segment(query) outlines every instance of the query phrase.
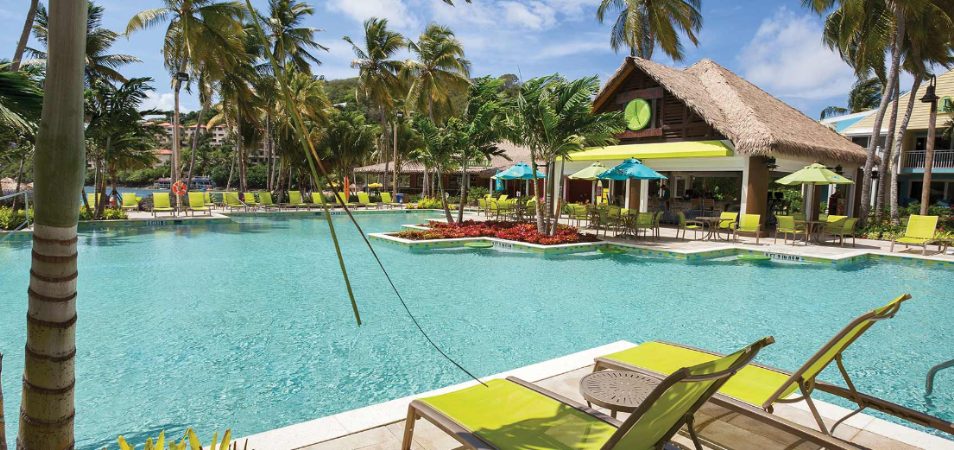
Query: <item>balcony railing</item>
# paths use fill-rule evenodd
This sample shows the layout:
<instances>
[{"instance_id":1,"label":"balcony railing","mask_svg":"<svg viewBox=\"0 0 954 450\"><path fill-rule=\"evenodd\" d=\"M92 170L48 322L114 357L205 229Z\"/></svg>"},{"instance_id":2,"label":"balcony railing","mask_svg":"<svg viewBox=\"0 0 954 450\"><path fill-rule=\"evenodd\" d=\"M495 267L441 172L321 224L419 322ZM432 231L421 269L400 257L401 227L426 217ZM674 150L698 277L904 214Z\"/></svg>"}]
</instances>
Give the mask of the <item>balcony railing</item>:
<instances>
[{"instance_id":1,"label":"balcony railing","mask_svg":"<svg viewBox=\"0 0 954 450\"><path fill-rule=\"evenodd\" d=\"M904 154L903 168L920 169L924 169L926 160L924 151L910 151ZM933 168L954 168L954 150L940 150L934 152Z\"/></svg>"}]
</instances>

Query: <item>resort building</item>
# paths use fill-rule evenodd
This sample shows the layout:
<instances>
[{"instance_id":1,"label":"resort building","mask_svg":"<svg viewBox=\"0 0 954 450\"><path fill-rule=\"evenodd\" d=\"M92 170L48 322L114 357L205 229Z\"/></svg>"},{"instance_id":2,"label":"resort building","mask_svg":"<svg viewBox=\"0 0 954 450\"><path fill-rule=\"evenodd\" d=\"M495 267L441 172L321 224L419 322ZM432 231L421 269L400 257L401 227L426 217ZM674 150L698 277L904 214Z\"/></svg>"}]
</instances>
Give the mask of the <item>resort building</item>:
<instances>
[{"instance_id":1,"label":"resort building","mask_svg":"<svg viewBox=\"0 0 954 450\"><path fill-rule=\"evenodd\" d=\"M224 125L218 125L209 129L203 125L199 125L200 134L205 135L209 135L209 144L214 147L224 145L230 132ZM173 125L168 122L162 122L158 124L162 128L164 132L160 137L160 142L165 148L157 150L157 157L167 162L171 155L171 151L163 159L162 150L172 148ZM191 141L196 129L195 125L187 126L180 125L180 148L187 148L191 147ZM249 159L254 162L261 162L267 160L267 147L263 141L256 148L249 152Z\"/></svg>"},{"instance_id":2,"label":"resort building","mask_svg":"<svg viewBox=\"0 0 954 450\"><path fill-rule=\"evenodd\" d=\"M898 188L899 202L903 205L913 201L920 201L923 186L922 180L925 164L925 154L929 124L930 104L921 101L930 82L923 82L917 92L903 94L899 98L899 115L897 127L901 127L901 121L910 98L914 95L914 105L910 121L901 146L901 153L898 166ZM954 143L944 131L952 126L954 119L954 71L949 71L936 78L936 94L939 98L936 125L935 153L933 160L931 191L931 202L954 203ZM840 131L858 145L866 147L872 132L875 118L873 113ZM881 131L881 139L879 147L883 148L889 125L887 116ZM888 104L889 112L894 104ZM882 181L885 177L878 176L878 180Z\"/></svg>"},{"instance_id":3,"label":"resort building","mask_svg":"<svg viewBox=\"0 0 954 450\"><path fill-rule=\"evenodd\" d=\"M530 152L527 148L503 141L495 145L502 152L499 156L494 156L488 161L475 161L473 166L468 167L468 174L467 181L471 187L476 186L485 187L491 190L514 195L518 192L527 193L526 183L519 181L502 182L497 183L491 178L497 173L519 162L530 163ZM398 181L398 190L405 193L418 194L424 190L425 181L432 186L429 192L436 192L435 172L433 168L425 177L425 168L421 163L404 161L400 166ZM366 184L377 182L384 182L385 177L390 181L392 164L379 163L356 168L354 172L358 182ZM452 173L445 173L442 180L445 191L452 195L458 195L463 181L459 170Z\"/></svg>"},{"instance_id":4,"label":"resort building","mask_svg":"<svg viewBox=\"0 0 954 450\"><path fill-rule=\"evenodd\" d=\"M712 210L739 211L743 213L762 214L763 221L782 204L782 194L774 180L818 161L853 180L860 180L859 168L864 164L865 150L826 126L810 118L711 60L702 60L685 69L672 68L644 59L629 56L594 100L593 111L600 112L627 110L627 131L619 135L620 145L586 149L557 164L556 171L561 174L562 198L568 202L588 202L594 199L594 181L568 179L568 175L598 162L609 168L628 158L637 158L644 164L668 177L667 181L603 181L610 202L641 211L657 210L678 211L699 215ZM838 187L839 194L831 209L846 215L852 215L859 194L853 185ZM835 192L818 189L815 195L826 196Z\"/></svg>"}]
</instances>

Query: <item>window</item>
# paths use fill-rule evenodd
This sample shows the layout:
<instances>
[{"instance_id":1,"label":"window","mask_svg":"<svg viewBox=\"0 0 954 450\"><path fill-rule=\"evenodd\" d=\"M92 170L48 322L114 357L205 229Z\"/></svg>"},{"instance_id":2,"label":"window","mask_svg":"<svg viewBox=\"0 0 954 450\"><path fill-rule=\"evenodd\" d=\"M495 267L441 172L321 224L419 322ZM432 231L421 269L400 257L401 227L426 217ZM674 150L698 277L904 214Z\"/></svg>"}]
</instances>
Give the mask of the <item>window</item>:
<instances>
[{"instance_id":1,"label":"window","mask_svg":"<svg viewBox=\"0 0 954 450\"><path fill-rule=\"evenodd\" d=\"M952 141L938 133L935 140L935 150L949 150L954 149L952 146ZM925 133L919 133L915 138L914 150L918 151L922 151L926 150L927 134Z\"/></svg>"},{"instance_id":2,"label":"window","mask_svg":"<svg viewBox=\"0 0 954 450\"><path fill-rule=\"evenodd\" d=\"M930 203L933 204L941 200L950 203L954 193L954 182L939 181L939 182L932 181L931 186ZM910 185L908 202L920 202L923 186L923 182L919 181L912 181Z\"/></svg>"}]
</instances>

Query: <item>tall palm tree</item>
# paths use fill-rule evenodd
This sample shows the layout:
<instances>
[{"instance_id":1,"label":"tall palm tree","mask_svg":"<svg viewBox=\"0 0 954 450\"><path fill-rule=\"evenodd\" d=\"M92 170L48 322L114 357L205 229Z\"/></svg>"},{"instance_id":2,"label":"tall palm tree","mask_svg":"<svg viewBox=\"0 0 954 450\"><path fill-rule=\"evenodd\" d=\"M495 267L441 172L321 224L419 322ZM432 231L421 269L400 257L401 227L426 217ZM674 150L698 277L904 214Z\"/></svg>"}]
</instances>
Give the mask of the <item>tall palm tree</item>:
<instances>
[{"instance_id":1,"label":"tall palm tree","mask_svg":"<svg viewBox=\"0 0 954 450\"><path fill-rule=\"evenodd\" d=\"M40 112L42 104L42 91L33 79L25 73L6 69L12 66L8 63L1 63L0 68L0 129L6 128L20 132L30 132L35 128Z\"/></svg>"},{"instance_id":2,"label":"tall palm tree","mask_svg":"<svg viewBox=\"0 0 954 450\"><path fill-rule=\"evenodd\" d=\"M239 192L247 191L247 150L255 135L253 131L258 125L260 101L252 87L252 83L257 75L254 68L250 63L245 65L236 66L218 82L218 91L221 102L216 106L217 114L212 117L205 126L210 129L224 122L235 140L236 154L239 170Z\"/></svg>"},{"instance_id":3,"label":"tall palm tree","mask_svg":"<svg viewBox=\"0 0 954 450\"><path fill-rule=\"evenodd\" d=\"M91 86L96 80L103 80L123 82L127 80L118 70L121 66L141 61L132 55L108 53L110 49L118 37L118 34L102 26L103 7L89 1L87 5L88 9L85 53L86 63L85 73L87 86ZM37 11L35 23L33 27L34 35L41 44L46 48L48 40L48 13L44 6L40 5ZM45 65L46 52L38 49L27 49L34 59L31 64Z\"/></svg>"},{"instance_id":4,"label":"tall palm tree","mask_svg":"<svg viewBox=\"0 0 954 450\"><path fill-rule=\"evenodd\" d=\"M379 125L382 133L379 143L380 154L385 154L390 140L387 131L387 119L395 105L395 97L399 96L401 84L398 76L403 64L392 57L405 45L405 38L399 33L389 30L387 19L370 18L363 23L364 39L364 47L358 46L351 37L346 36L342 39L351 44L355 57L350 66L359 70L359 83L356 94L356 98L376 109ZM385 157L385 172L387 172L388 157ZM397 188L395 182L392 190L395 197ZM395 157L393 163L398 164Z\"/></svg>"},{"instance_id":5,"label":"tall palm tree","mask_svg":"<svg viewBox=\"0 0 954 450\"><path fill-rule=\"evenodd\" d=\"M698 45L698 35L702 26L701 0L602 0L596 12L598 21L602 24L610 8L619 12L612 28L610 42L613 49L617 51L624 47L629 48L631 56L638 56L645 59L651 59L657 46L667 55L675 61L680 61L685 57L680 36L680 32L694 45Z\"/></svg>"},{"instance_id":6,"label":"tall palm tree","mask_svg":"<svg viewBox=\"0 0 954 450\"><path fill-rule=\"evenodd\" d=\"M39 0L31 0L30 3L25 21L19 38L17 44L13 58L11 68L12 71L18 71L24 54L35 17L39 4Z\"/></svg>"},{"instance_id":7,"label":"tall palm tree","mask_svg":"<svg viewBox=\"0 0 954 450\"><path fill-rule=\"evenodd\" d=\"M43 109L36 141L33 248L28 295L27 336L17 448L28 450L73 448L74 444L75 331L77 319L76 312L78 195L64 194L80 192L84 179L84 113L83 102L87 4L74 2L52 2L49 13L49 52Z\"/></svg>"},{"instance_id":8,"label":"tall palm tree","mask_svg":"<svg viewBox=\"0 0 954 450\"><path fill-rule=\"evenodd\" d=\"M460 152L461 186L459 207L457 218L458 222L463 221L463 211L468 198L469 180L468 168L471 163L481 160L486 161L502 152L496 145L500 140L502 129L504 99L502 91L504 84L504 79L489 77L481 77L474 81L469 91L468 102L461 120L464 126L465 144Z\"/></svg>"},{"instance_id":9,"label":"tall palm tree","mask_svg":"<svg viewBox=\"0 0 954 450\"><path fill-rule=\"evenodd\" d=\"M279 61L292 67L301 72L311 73L311 64L320 65L321 61L311 52L315 50L328 50L328 48L318 43L314 37L315 33L322 30L314 28L301 26L306 17L314 14L314 10L310 5L293 0L269 0L269 6L270 14L267 22L268 36L271 42L273 55Z\"/></svg>"},{"instance_id":10,"label":"tall palm tree","mask_svg":"<svg viewBox=\"0 0 954 450\"><path fill-rule=\"evenodd\" d=\"M188 75L198 79L200 73L213 79L220 79L230 71L236 55L240 55L244 45L244 31L241 20L244 15L244 8L238 2L207 0L163 0L164 7L145 10L132 17L127 25L126 34L168 22L165 33L163 52L165 66L172 76L174 99L172 149L172 181L178 181L180 174L180 135L179 95L183 82L188 82Z\"/></svg>"},{"instance_id":11,"label":"tall palm tree","mask_svg":"<svg viewBox=\"0 0 954 450\"><path fill-rule=\"evenodd\" d=\"M454 107L463 105L453 105L451 100L454 96L465 92L470 84L469 78L470 62L464 58L463 46L450 29L436 24L430 24L416 41L408 42L408 49L416 56L417 60L409 60L404 63L403 74L409 81L406 103L409 109L425 114L435 124L441 123L454 112Z\"/></svg>"},{"instance_id":12,"label":"tall palm tree","mask_svg":"<svg viewBox=\"0 0 954 450\"><path fill-rule=\"evenodd\" d=\"M463 124L456 118L452 118L442 127L435 124L428 117L418 116L413 120L413 126L421 137L422 146L414 152L413 158L421 163L427 168L433 168L436 173L437 188L442 204L447 222L452 224L453 218L450 212L443 184L444 175L459 159L460 151L466 144L466 136L463 129Z\"/></svg>"},{"instance_id":13,"label":"tall palm tree","mask_svg":"<svg viewBox=\"0 0 954 450\"><path fill-rule=\"evenodd\" d=\"M374 150L375 144L379 131L376 125L367 123L364 114L356 111L347 111L333 114L328 125L324 131L322 140L317 144L322 157L333 170L341 176L349 174L354 168L368 160Z\"/></svg>"}]
</instances>

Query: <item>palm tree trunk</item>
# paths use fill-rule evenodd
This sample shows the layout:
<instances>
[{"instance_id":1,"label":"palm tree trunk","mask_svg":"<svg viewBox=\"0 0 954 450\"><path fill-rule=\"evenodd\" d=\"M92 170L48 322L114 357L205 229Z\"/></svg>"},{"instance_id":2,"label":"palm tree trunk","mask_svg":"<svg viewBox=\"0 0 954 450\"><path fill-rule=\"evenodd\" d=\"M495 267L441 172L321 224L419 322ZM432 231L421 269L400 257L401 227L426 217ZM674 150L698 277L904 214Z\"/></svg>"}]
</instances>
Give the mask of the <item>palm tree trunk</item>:
<instances>
[{"instance_id":1,"label":"palm tree trunk","mask_svg":"<svg viewBox=\"0 0 954 450\"><path fill-rule=\"evenodd\" d=\"M265 127L265 142L268 159L268 171L267 190L270 192L274 190L275 186L275 156L271 132L271 115L270 112L266 114Z\"/></svg>"},{"instance_id":2,"label":"palm tree trunk","mask_svg":"<svg viewBox=\"0 0 954 450\"><path fill-rule=\"evenodd\" d=\"M17 177L15 187L14 194L20 193L21 188L21 182L23 174L26 155L25 153L20 159ZM19 196L14 196L12 203L12 209L16 210L19 198Z\"/></svg>"},{"instance_id":3,"label":"palm tree trunk","mask_svg":"<svg viewBox=\"0 0 954 450\"><path fill-rule=\"evenodd\" d=\"M27 450L74 448L75 329L76 325L77 227L79 200L76 196L63 194L82 190L84 180L85 153L84 142L84 79L87 3L78 1L66 2L50 2L49 15L49 54L42 115L36 142L35 169L35 219L28 299L27 332L22 396L17 448Z\"/></svg>"},{"instance_id":4,"label":"palm tree trunk","mask_svg":"<svg viewBox=\"0 0 954 450\"><path fill-rule=\"evenodd\" d=\"M199 127L206 112L206 106L204 103L200 109L196 124L194 127L191 142L190 157L190 161L187 173L186 181L186 185L190 190L192 185L193 171L196 157L199 132Z\"/></svg>"},{"instance_id":5,"label":"palm tree trunk","mask_svg":"<svg viewBox=\"0 0 954 450\"><path fill-rule=\"evenodd\" d=\"M20 35L11 65L11 71L15 72L19 70L25 50L28 41L35 17L38 5L38 0L31 0L30 6L28 10L26 19Z\"/></svg>"},{"instance_id":6,"label":"palm tree trunk","mask_svg":"<svg viewBox=\"0 0 954 450\"><path fill-rule=\"evenodd\" d=\"M883 218L885 207L885 201L891 179L888 173L893 152L898 115L899 104L898 99L900 82L896 81L893 89L891 95L893 102L891 106L891 111L885 145L879 167L879 184L875 202L876 216L879 220Z\"/></svg>"},{"instance_id":7,"label":"palm tree trunk","mask_svg":"<svg viewBox=\"0 0 954 450\"><path fill-rule=\"evenodd\" d=\"M230 188L233 177L235 165L238 157L237 151L233 157L231 161L229 175L227 179L227 183L225 189L227 192Z\"/></svg>"},{"instance_id":8,"label":"palm tree trunk","mask_svg":"<svg viewBox=\"0 0 954 450\"><path fill-rule=\"evenodd\" d=\"M899 7L894 5L896 28L893 34L893 41L891 51L891 65L876 115L868 145L866 159L864 166L859 221L864 224L870 211L871 200L872 171L874 163L876 150L880 141L880 134L890 95L899 75L901 45L905 32L905 24Z\"/></svg>"},{"instance_id":9,"label":"palm tree trunk","mask_svg":"<svg viewBox=\"0 0 954 450\"><path fill-rule=\"evenodd\" d=\"M904 139L916 100L916 95L922 81L920 74L916 74L914 78L904 116L902 119L895 142L895 148L892 154L890 170L891 177L890 196L890 215L893 223L899 223L898 186L898 173L900 169L900 161Z\"/></svg>"},{"instance_id":10,"label":"palm tree trunk","mask_svg":"<svg viewBox=\"0 0 954 450\"><path fill-rule=\"evenodd\" d=\"M4 404L3 399L2 386L0 386L0 450L7 450L5 424L4 413ZM2 379L2 363L3 355L4 354L0 353L0 379Z\"/></svg>"},{"instance_id":11,"label":"palm tree trunk","mask_svg":"<svg viewBox=\"0 0 954 450\"><path fill-rule=\"evenodd\" d=\"M544 214L543 208L539 199L537 171L538 169L537 162L537 153L531 148L531 159L532 191L534 196L537 200L535 203L535 209L538 233L545 233L546 231L543 214Z\"/></svg>"},{"instance_id":12,"label":"palm tree trunk","mask_svg":"<svg viewBox=\"0 0 954 450\"><path fill-rule=\"evenodd\" d=\"M467 202L468 188L468 176L467 172L468 164L468 159L466 156L462 158L461 179L461 183L460 198L458 212L458 222L463 222L464 207Z\"/></svg>"},{"instance_id":13,"label":"palm tree trunk","mask_svg":"<svg viewBox=\"0 0 954 450\"><path fill-rule=\"evenodd\" d=\"M927 215L930 205L930 197L932 180L933 162L935 152L936 136L936 124L938 108L937 101L933 101L930 106L930 110L927 137L925 152L925 159L923 176L922 181L922 188L920 210L920 215Z\"/></svg>"},{"instance_id":14,"label":"palm tree trunk","mask_svg":"<svg viewBox=\"0 0 954 450\"><path fill-rule=\"evenodd\" d=\"M450 212L445 193L443 185L442 178L443 170L438 168L436 177L437 181L438 190L441 198L442 206L444 210L445 216L447 223L454 223L453 218Z\"/></svg>"},{"instance_id":15,"label":"palm tree trunk","mask_svg":"<svg viewBox=\"0 0 954 450\"><path fill-rule=\"evenodd\" d=\"M396 120L392 123L393 133L393 141L392 146L393 164L392 169L393 173L392 182L392 199L396 199L398 190L398 179L399 165L398 156L397 133L397 124Z\"/></svg>"},{"instance_id":16,"label":"palm tree trunk","mask_svg":"<svg viewBox=\"0 0 954 450\"><path fill-rule=\"evenodd\" d=\"M560 170L559 177L555 179L552 185L551 197L554 204L552 208L554 216L551 224L550 233L551 236L555 235L557 231L560 213L562 194L560 199L555 194L555 189L556 183L562 183L564 175L565 164L565 160L562 160ZM549 166L554 168L554 165Z\"/></svg>"}]
</instances>

